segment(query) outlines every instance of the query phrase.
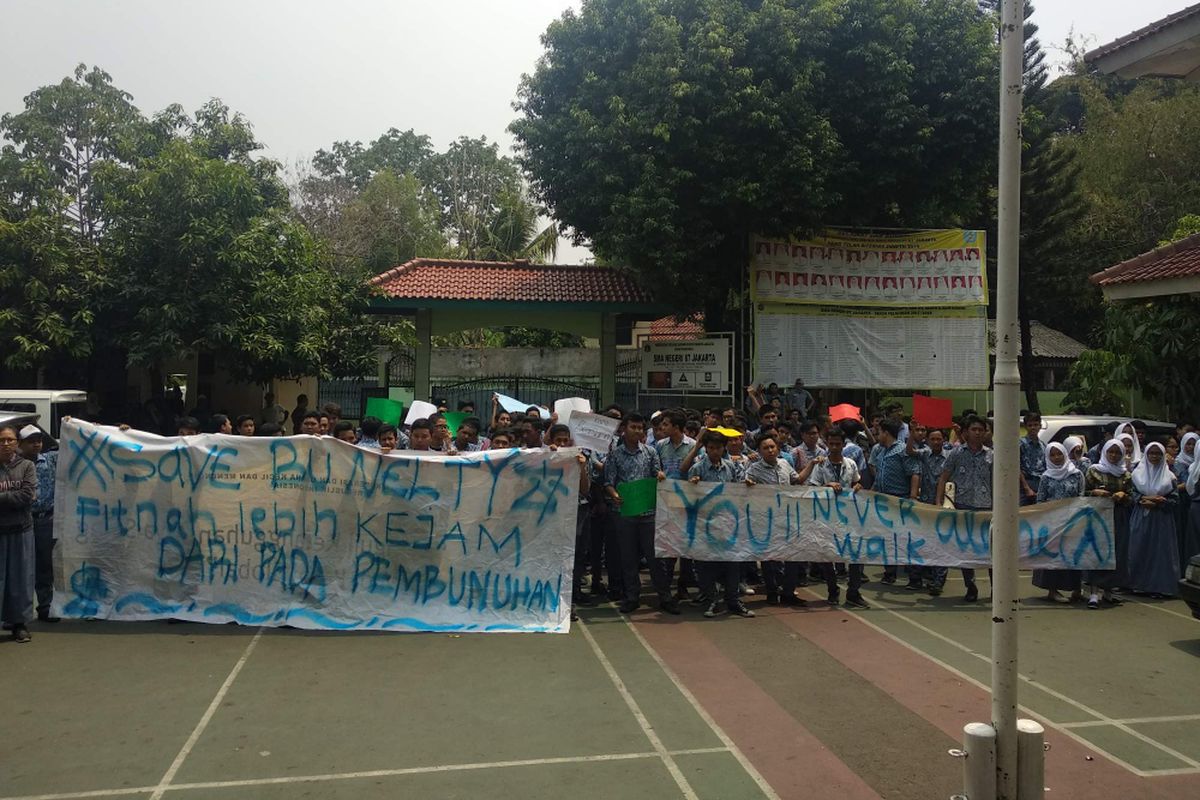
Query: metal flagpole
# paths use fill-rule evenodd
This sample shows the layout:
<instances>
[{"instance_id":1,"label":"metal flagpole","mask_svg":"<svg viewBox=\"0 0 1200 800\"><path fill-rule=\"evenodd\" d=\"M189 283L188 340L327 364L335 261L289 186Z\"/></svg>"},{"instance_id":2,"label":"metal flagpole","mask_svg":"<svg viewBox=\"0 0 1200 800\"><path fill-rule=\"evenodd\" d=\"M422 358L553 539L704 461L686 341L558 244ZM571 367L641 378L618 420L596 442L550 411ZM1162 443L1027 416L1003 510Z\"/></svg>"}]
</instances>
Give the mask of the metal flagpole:
<instances>
[{"instance_id":1,"label":"metal flagpole","mask_svg":"<svg viewBox=\"0 0 1200 800\"><path fill-rule=\"evenodd\" d=\"M1001 59L996 338L996 364L994 378L994 443L992 541L992 722L996 732L996 800L1017 800L1018 605L1017 601L1019 446L1020 378L1017 359L1019 342L1017 309L1019 267L1021 148L1021 119L1023 91L1024 0L1003 0L1000 31Z\"/></svg>"}]
</instances>

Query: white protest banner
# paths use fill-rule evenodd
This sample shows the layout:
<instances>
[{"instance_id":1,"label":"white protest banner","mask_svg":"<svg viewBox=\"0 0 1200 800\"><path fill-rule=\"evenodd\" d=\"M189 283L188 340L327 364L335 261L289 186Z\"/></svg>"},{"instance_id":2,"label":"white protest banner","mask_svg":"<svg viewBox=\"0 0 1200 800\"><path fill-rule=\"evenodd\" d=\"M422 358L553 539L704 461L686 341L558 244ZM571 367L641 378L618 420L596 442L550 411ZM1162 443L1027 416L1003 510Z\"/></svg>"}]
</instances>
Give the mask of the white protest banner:
<instances>
[{"instance_id":1,"label":"white protest banner","mask_svg":"<svg viewBox=\"0 0 1200 800\"><path fill-rule=\"evenodd\" d=\"M436 405L424 401L414 400L411 405L404 421L405 426L410 426L415 420L426 419L432 415L437 413L438 409Z\"/></svg>"},{"instance_id":2,"label":"white protest banner","mask_svg":"<svg viewBox=\"0 0 1200 800\"><path fill-rule=\"evenodd\" d=\"M615 435L621 421L604 415L589 413L573 413L569 425L575 446L603 454L608 452L614 441Z\"/></svg>"},{"instance_id":3,"label":"white protest banner","mask_svg":"<svg viewBox=\"0 0 1200 800\"><path fill-rule=\"evenodd\" d=\"M690 483L670 479L658 485L656 552L658 556L731 561L774 560L859 563L878 565L924 565L954 567L990 567L990 513L946 509L869 491L835 493L829 488L750 486L738 483ZM1112 500L1083 497L1023 507L1020 512L1020 568L1090 570L1115 568Z\"/></svg>"},{"instance_id":4,"label":"white protest banner","mask_svg":"<svg viewBox=\"0 0 1200 800\"><path fill-rule=\"evenodd\" d=\"M55 528L63 561L54 606L63 616L134 620L171 617L195 621L331 629L377 629L419 631L568 631L579 470L575 450L500 450L449 456L386 455L325 437L243 437L219 435L170 438L71 421L64 424L56 485Z\"/></svg>"},{"instance_id":5,"label":"white protest banner","mask_svg":"<svg viewBox=\"0 0 1200 800\"><path fill-rule=\"evenodd\" d=\"M569 424L572 413L591 413L592 409L590 401L584 398L574 397L555 400L553 413L557 414L558 422L562 424Z\"/></svg>"},{"instance_id":6,"label":"white protest banner","mask_svg":"<svg viewBox=\"0 0 1200 800\"><path fill-rule=\"evenodd\" d=\"M528 408L533 407L538 408L542 419L548 419L550 416L550 412L547 408L531 403L526 403L515 398L500 393L496 393L496 397L502 409L511 413L524 413Z\"/></svg>"}]
</instances>

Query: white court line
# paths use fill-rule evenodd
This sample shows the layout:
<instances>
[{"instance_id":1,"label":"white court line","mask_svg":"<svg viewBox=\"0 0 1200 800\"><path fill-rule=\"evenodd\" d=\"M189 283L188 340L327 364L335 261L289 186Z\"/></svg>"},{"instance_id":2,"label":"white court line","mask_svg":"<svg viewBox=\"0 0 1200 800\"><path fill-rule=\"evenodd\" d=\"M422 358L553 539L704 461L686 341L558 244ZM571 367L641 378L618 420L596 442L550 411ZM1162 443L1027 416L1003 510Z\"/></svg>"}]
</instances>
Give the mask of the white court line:
<instances>
[{"instance_id":1,"label":"white court line","mask_svg":"<svg viewBox=\"0 0 1200 800\"><path fill-rule=\"evenodd\" d=\"M668 667L660 656L648 643L632 623L627 615L621 615L621 619L681 694L691 705L696 712L731 753L763 793L767 800L782 800L776 792L740 749L708 713L672 670Z\"/></svg>"},{"instance_id":2,"label":"white court line","mask_svg":"<svg viewBox=\"0 0 1200 800\"><path fill-rule=\"evenodd\" d=\"M681 791L685 800L699 800L697 795L662 742L613 666L598 644L585 623L579 621L578 626L612 682L619 692L653 747L660 757Z\"/></svg>"},{"instance_id":3,"label":"white court line","mask_svg":"<svg viewBox=\"0 0 1200 800\"><path fill-rule=\"evenodd\" d=\"M266 629L261 626L251 640L219 689L200 720L155 789L149 800L160 800L218 709L226 694L242 669Z\"/></svg>"},{"instance_id":4,"label":"white court line","mask_svg":"<svg viewBox=\"0 0 1200 800\"><path fill-rule=\"evenodd\" d=\"M1124 603L1131 603L1184 619L1194 623L1200 622L1194 616L1163 607L1157 604L1148 603L1131 596L1122 596Z\"/></svg>"},{"instance_id":5,"label":"white court line","mask_svg":"<svg viewBox=\"0 0 1200 800\"><path fill-rule=\"evenodd\" d=\"M165 791L217 788L246 787L265 785L320 782L499 768L617 761L660 758L659 752L647 752L533 759L498 762L482 762L340 773L171 784ZM117 789L4 797L0 800L83 800L91 798L132 795L156 791L156 785ZM698 755L728 752L726 747L714 747L669 751L670 756Z\"/></svg>"},{"instance_id":6,"label":"white court line","mask_svg":"<svg viewBox=\"0 0 1200 800\"><path fill-rule=\"evenodd\" d=\"M1115 727L1188 765L1192 772L1200 772L1200 763L1184 754L1165 745L1076 700L1018 673L1019 679L1033 687L1096 718L1104 723ZM911 619L887 605L878 602L879 608L924 632L991 665L991 658L975 651L965 645ZM1104 754L1112 760L1138 774L1160 774L1154 771L1144 771L1134 767L1059 725L1036 714L1053 727L1065 734ZM909 647L944 667L952 669L946 664L914 647ZM868 622L859 615L851 615L882 632L884 630ZM991 688L971 678L973 683L990 692ZM1024 706L1020 706L1023 710L1037 714ZM897 636L892 638L901 641Z\"/></svg>"},{"instance_id":7,"label":"white court line","mask_svg":"<svg viewBox=\"0 0 1200 800\"><path fill-rule=\"evenodd\" d=\"M1114 720L1114 722L1124 725L1139 724L1196 721L1200 720L1200 713L1190 715L1180 715L1153 717L1133 718ZM1096 727L1110 724L1109 722L1099 720L1083 722L1062 723L1063 727L1079 728L1084 727Z\"/></svg>"}]
</instances>

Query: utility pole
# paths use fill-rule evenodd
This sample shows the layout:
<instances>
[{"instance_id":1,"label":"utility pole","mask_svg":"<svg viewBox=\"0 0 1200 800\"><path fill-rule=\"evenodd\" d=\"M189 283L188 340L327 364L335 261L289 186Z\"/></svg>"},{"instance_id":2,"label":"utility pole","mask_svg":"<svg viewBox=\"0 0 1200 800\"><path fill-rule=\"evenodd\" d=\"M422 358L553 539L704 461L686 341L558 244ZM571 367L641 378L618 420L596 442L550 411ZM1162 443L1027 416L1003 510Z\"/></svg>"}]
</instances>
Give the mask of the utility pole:
<instances>
[{"instance_id":1,"label":"utility pole","mask_svg":"<svg viewBox=\"0 0 1200 800\"><path fill-rule=\"evenodd\" d=\"M1018 746L1017 730L1018 680L1018 615L1017 576L1019 556L1019 533L1018 502L1020 382L1018 359L1020 338L1018 324L1021 155L1021 122L1023 91L1024 0L1002 0L1000 33L1001 59L998 213L998 250L995 371L994 376L994 440L992 540L992 722L996 735L996 800L1017 800Z\"/></svg>"}]
</instances>

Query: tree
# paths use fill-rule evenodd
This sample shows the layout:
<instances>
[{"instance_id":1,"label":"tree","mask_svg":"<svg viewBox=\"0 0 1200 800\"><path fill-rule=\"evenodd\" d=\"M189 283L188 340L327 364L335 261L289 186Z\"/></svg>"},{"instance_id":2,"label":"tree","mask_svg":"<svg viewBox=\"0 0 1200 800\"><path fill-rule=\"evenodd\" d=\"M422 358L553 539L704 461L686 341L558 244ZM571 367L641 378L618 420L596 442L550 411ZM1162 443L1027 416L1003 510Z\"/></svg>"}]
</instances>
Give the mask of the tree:
<instances>
[{"instance_id":1,"label":"tree","mask_svg":"<svg viewBox=\"0 0 1200 800\"><path fill-rule=\"evenodd\" d=\"M967 0L855 0L840 3L792 0L746 3L729 0L590 0L552 24L543 36L545 51L532 75L523 78L516 106L521 115L512 125L521 164L531 177L535 196L579 238L589 239L603 256L629 264L644 283L685 309L703 305L709 325L724 325L730 292L739 289L748 258L748 236L805 233L827 224L944 224L981 219L994 151L995 92L978 90L995 84L996 52L989 19Z\"/></svg>"}]
</instances>

